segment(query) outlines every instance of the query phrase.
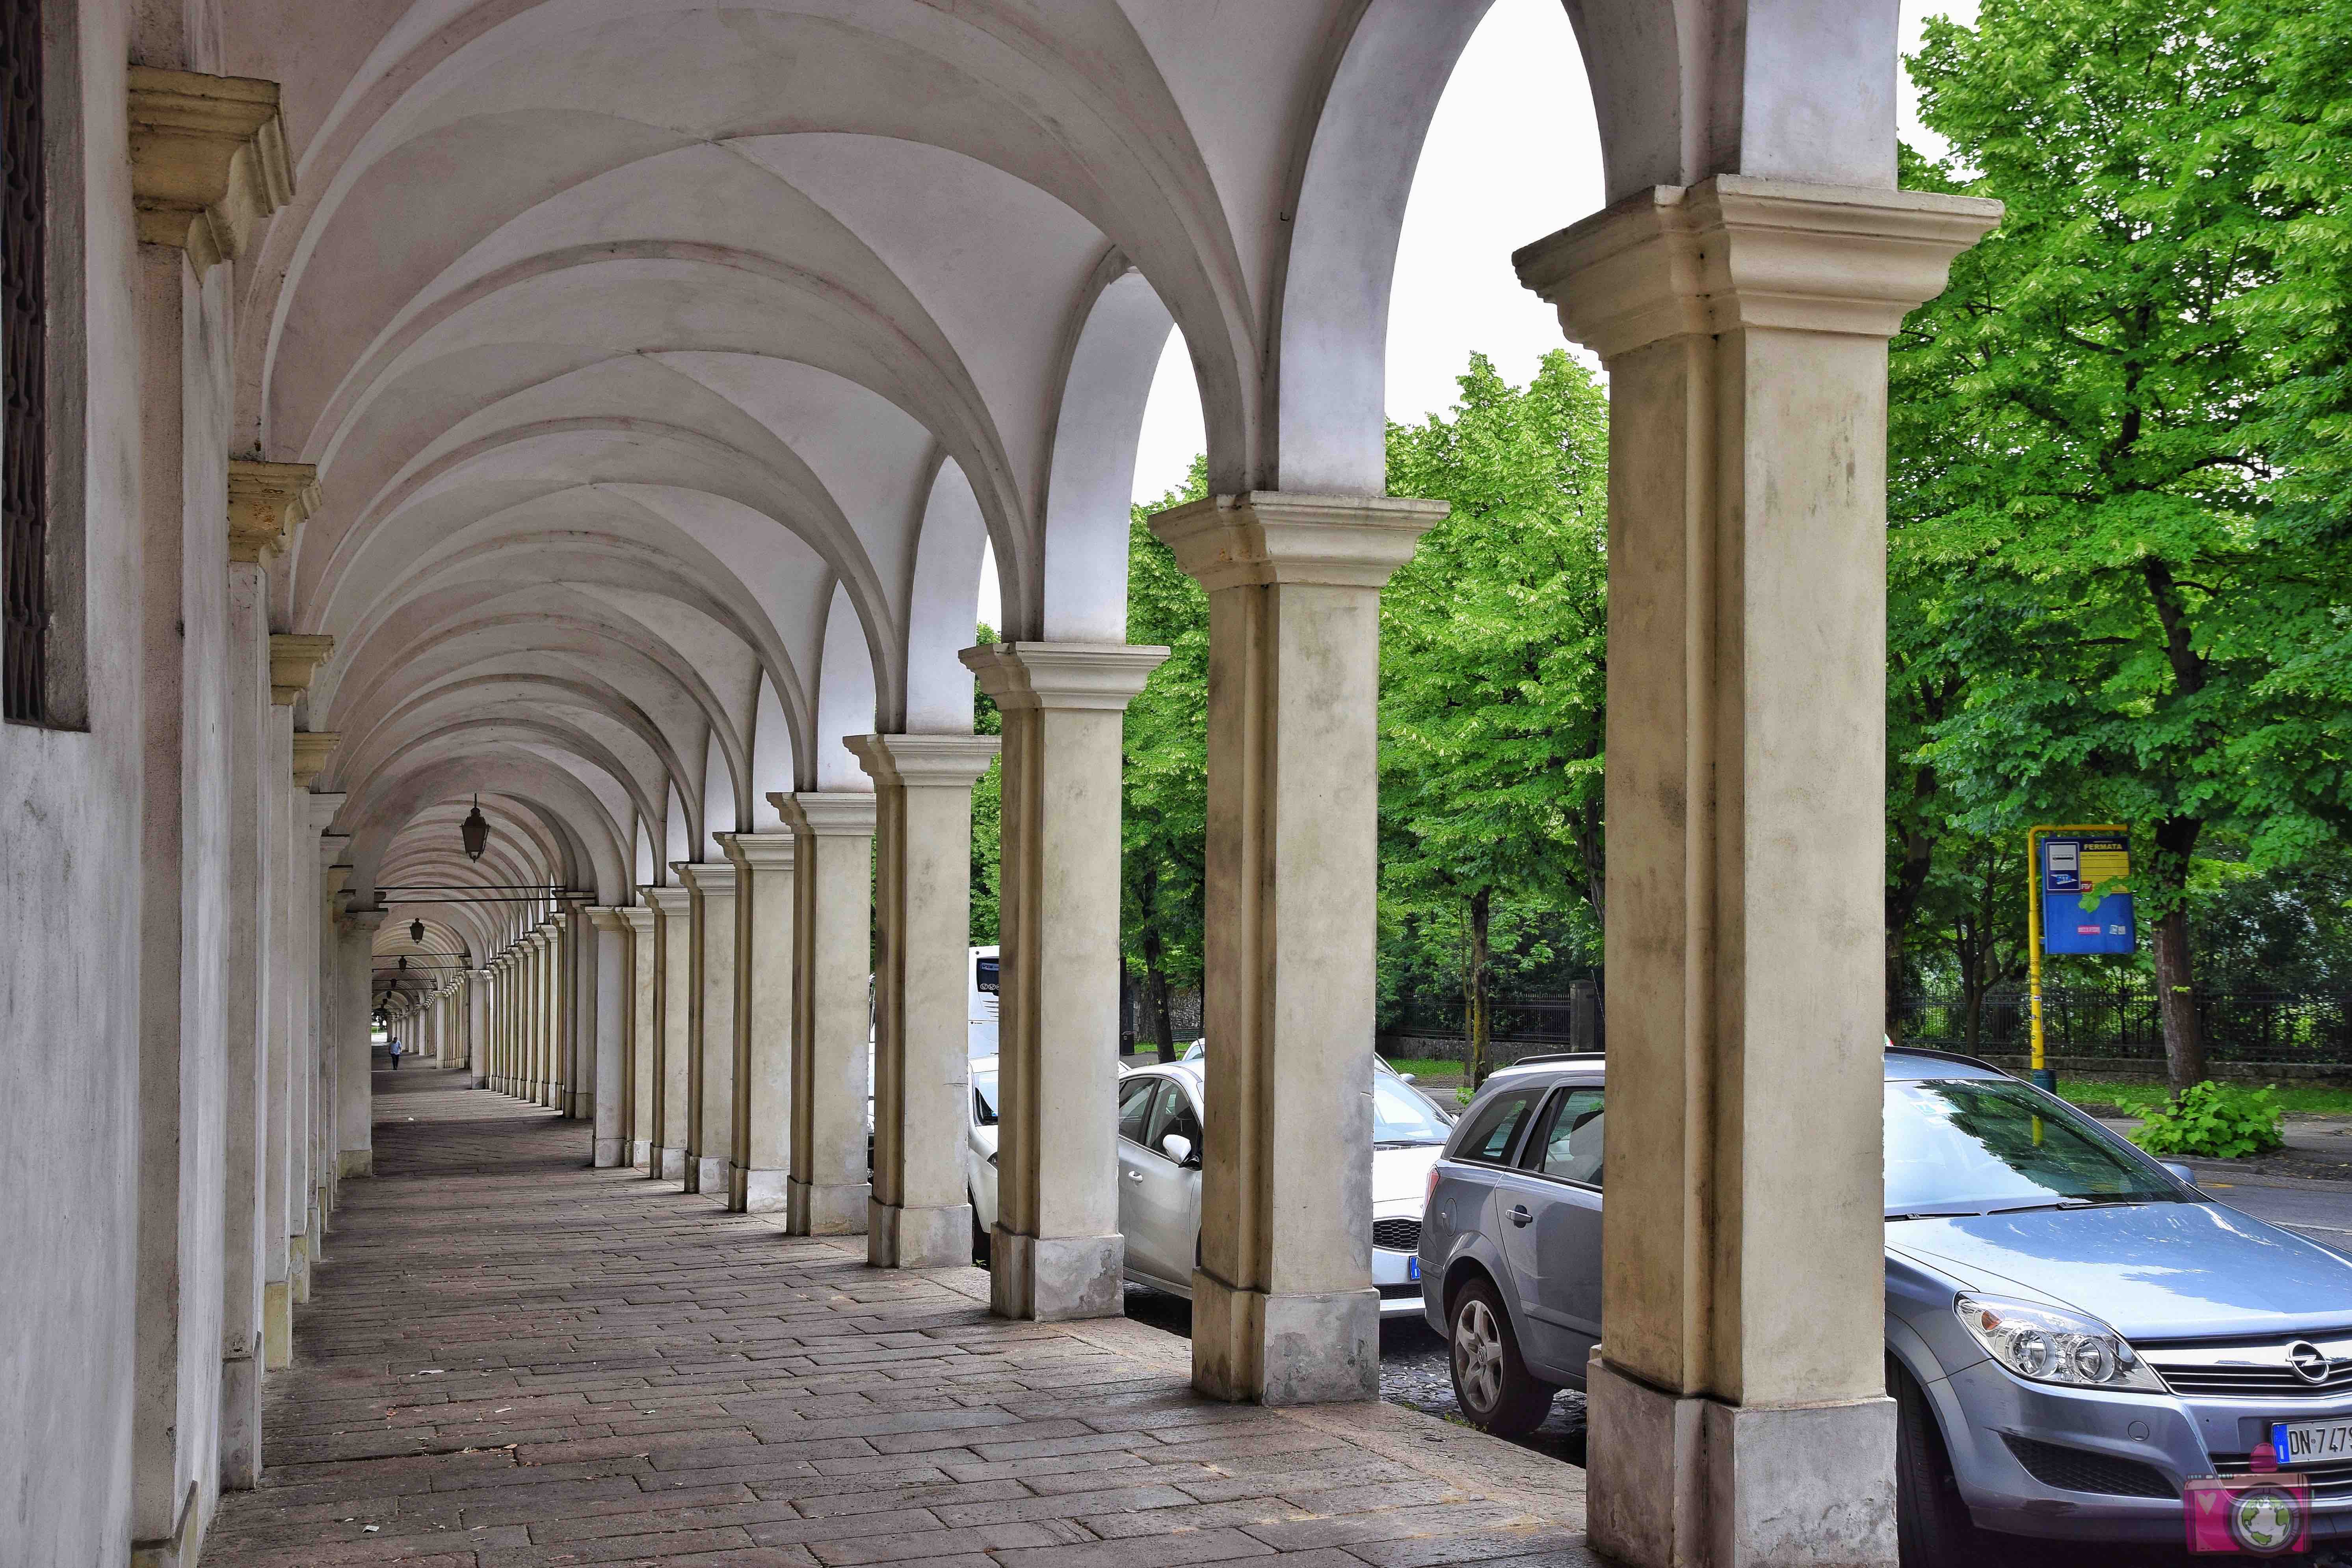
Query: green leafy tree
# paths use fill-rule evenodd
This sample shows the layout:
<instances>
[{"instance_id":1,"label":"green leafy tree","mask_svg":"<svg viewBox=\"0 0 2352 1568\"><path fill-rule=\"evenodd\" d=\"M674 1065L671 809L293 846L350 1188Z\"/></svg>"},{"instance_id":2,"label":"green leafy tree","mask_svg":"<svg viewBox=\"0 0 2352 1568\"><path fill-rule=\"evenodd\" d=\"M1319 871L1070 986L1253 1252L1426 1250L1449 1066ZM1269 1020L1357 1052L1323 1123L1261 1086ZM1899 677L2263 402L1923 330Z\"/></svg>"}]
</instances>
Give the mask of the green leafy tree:
<instances>
[{"instance_id":1,"label":"green leafy tree","mask_svg":"<svg viewBox=\"0 0 2352 1568\"><path fill-rule=\"evenodd\" d=\"M975 784L972 795L970 941L972 946L996 945L1000 940L1002 830L1002 758L993 759ZM1001 711L987 693L975 691L973 733L992 736L1003 732ZM977 629L976 643L983 647L1000 640L994 629L982 623Z\"/></svg>"},{"instance_id":2,"label":"green leafy tree","mask_svg":"<svg viewBox=\"0 0 2352 1568\"><path fill-rule=\"evenodd\" d=\"M1562 351L1550 353L1527 388L1511 387L1483 355L1474 355L1451 416L1390 430L1388 479L1391 493L1445 500L1453 506L1382 595L1382 892L1423 935L1454 927L1472 1076L1483 1066L1489 1042L1496 911L1507 907L1518 927L1540 908L1582 900L1596 929L1606 900L1601 815L1606 581L1606 396L1589 373ZM1450 923L1430 907L1459 911Z\"/></svg>"},{"instance_id":3,"label":"green leafy tree","mask_svg":"<svg viewBox=\"0 0 2352 1568\"><path fill-rule=\"evenodd\" d=\"M1142 977L1144 1032L1164 1058L1174 1047L1170 999L1172 985L1202 984L1206 803L1205 726L1208 660L1208 607L1205 594L1178 565L1172 552L1149 531L1150 515L1207 495L1205 457L1196 457L1184 481L1154 502L1133 507L1130 519L1128 635L1133 644L1168 646L1172 651L1129 706L1124 725L1123 942L1129 969Z\"/></svg>"},{"instance_id":4,"label":"green leafy tree","mask_svg":"<svg viewBox=\"0 0 2352 1568\"><path fill-rule=\"evenodd\" d=\"M1892 560L1897 602L1945 628L1970 627L1963 685L1938 716L1907 683L1895 701L1897 734L1915 706L1913 758L1933 770L1947 820L1979 837L2007 836L2035 817L2135 823L2135 888L2149 924L2170 1072L2182 1087L2204 1078L2186 905L2190 858L2210 826L2241 832L2260 858L2307 850L2343 784L2341 713L2282 680L2308 633L2309 558L2274 537L2254 414L2279 370L2234 303L2273 279L2281 203L2268 192L2249 113L2263 94L2256 33L2234 16L2184 0L1989 0L1974 30L1932 19L1913 68L1924 121L1951 142L1948 166L1906 165L1909 184L1997 196L2008 205L2001 228L1956 261L1948 292L1913 316L1895 345L1890 422Z\"/></svg>"}]
</instances>

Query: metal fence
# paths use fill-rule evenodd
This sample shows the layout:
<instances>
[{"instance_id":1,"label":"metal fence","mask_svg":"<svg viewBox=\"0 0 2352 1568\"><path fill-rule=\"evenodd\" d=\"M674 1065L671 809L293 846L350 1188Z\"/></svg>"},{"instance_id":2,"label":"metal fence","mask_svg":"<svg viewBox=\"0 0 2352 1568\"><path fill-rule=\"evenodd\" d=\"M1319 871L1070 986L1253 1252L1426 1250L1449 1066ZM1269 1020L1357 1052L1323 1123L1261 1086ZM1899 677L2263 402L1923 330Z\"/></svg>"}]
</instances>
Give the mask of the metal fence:
<instances>
[{"instance_id":1,"label":"metal fence","mask_svg":"<svg viewBox=\"0 0 2352 1568\"><path fill-rule=\"evenodd\" d=\"M2216 1060L2337 1066L2352 1065L2352 993L2312 994L2218 992L2197 994L2196 1006L2208 1054ZM2053 1057L2148 1059L2164 1056L2162 1029L2156 995L2137 988L2044 987L2043 999L2045 1049ZM2030 1050L2028 1004L2023 986L2001 986L1987 994L1976 1041L1969 1041L1963 1000L1958 996L1912 997L1905 1002L1903 1040L1909 1045L1998 1055L2021 1054Z\"/></svg>"},{"instance_id":2,"label":"metal fence","mask_svg":"<svg viewBox=\"0 0 2352 1568\"><path fill-rule=\"evenodd\" d=\"M1490 1001L1489 1036L1494 1042L1556 1049L1599 1050L1605 1047L1604 1012L1598 986L1580 982L1566 994L1496 997ZM1406 995L1381 1024L1379 1032L1385 1037L1407 1037L1435 1042L1459 1042L1464 1033L1464 1009L1459 994L1437 995Z\"/></svg>"}]
</instances>

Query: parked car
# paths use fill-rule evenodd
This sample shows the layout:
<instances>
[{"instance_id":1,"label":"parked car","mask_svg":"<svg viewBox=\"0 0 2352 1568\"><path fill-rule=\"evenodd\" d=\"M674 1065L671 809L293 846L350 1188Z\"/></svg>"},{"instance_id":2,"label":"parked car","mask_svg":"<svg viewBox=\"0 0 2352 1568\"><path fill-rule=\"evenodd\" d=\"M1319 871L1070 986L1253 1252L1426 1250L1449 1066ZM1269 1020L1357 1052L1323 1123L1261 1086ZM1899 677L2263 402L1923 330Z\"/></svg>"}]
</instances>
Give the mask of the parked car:
<instances>
[{"instance_id":1,"label":"parked car","mask_svg":"<svg viewBox=\"0 0 2352 1568\"><path fill-rule=\"evenodd\" d=\"M1126 1278L1190 1300L1192 1271L1199 1259L1201 1154L1205 1060L1192 1057L1176 1064L1131 1069L1119 1085L1119 1219L1126 1244ZM1372 1274L1383 1317L1411 1316L1421 1310L1418 1251L1427 1175L1451 1128L1446 1112L1381 1062L1373 1074Z\"/></svg>"},{"instance_id":2,"label":"parked car","mask_svg":"<svg viewBox=\"0 0 2352 1568\"><path fill-rule=\"evenodd\" d=\"M2325 1458L2294 1466L2312 1480L2315 1541L2352 1531L2352 1258L2215 1203L2180 1168L2163 1165L2056 1098L1984 1063L1933 1051L1885 1052L1886 1349L1889 1391L1898 1403L1898 1523L1906 1568L1949 1568L2000 1560L1989 1533L2179 1545L2185 1478L2242 1472L2282 1423L2297 1427ZM1558 1387L1582 1387L1587 1356L1601 1336L1601 1213L1606 1136L1603 1058L1549 1058L1497 1072L1465 1112L1433 1171L1422 1247L1425 1318L1449 1339L1456 1396L1471 1422L1506 1435L1539 1425Z\"/></svg>"},{"instance_id":3,"label":"parked car","mask_svg":"<svg viewBox=\"0 0 2352 1568\"><path fill-rule=\"evenodd\" d=\"M1176 1064L1124 1071L1119 1085L1119 1212L1128 1278L1190 1300L1192 1271L1199 1257L1201 1121L1203 1063L1192 1058ZM1374 1095L1372 1272L1384 1316L1410 1316L1421 1311L1418 1247L1427 1174L1451 1126L1447 1113L1383 1063L1376 1063ZM973 1258L984 1266L997 1212L998 1061L992 1058L972 1062L966 1162L974 1224Z\"/></svg>"}]
</instances>

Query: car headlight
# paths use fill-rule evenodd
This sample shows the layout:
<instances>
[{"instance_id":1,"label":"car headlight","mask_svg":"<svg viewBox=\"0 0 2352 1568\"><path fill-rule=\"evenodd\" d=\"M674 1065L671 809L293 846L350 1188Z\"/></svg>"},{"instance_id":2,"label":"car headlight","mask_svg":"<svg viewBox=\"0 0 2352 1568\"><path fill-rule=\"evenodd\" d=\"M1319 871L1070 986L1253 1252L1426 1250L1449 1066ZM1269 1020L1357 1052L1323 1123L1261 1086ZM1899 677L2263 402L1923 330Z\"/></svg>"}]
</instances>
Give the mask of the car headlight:
<instances>
[{"instance_id":1,"label":"car headlight","mask_svg":"<svg viewBox=\"0 0 2352 1568\"><path fill-rule=\"evenodd\" d=\"M2028 1380L2072 1386L2167 1392L2164 1384L2122 1337L2104 1322L2082 1313L2010 1299L1962 1294L1956 1302L1955 1311L1972 1337L1995 1360L2011 1372Z\"/></svg>"}]
</instances>

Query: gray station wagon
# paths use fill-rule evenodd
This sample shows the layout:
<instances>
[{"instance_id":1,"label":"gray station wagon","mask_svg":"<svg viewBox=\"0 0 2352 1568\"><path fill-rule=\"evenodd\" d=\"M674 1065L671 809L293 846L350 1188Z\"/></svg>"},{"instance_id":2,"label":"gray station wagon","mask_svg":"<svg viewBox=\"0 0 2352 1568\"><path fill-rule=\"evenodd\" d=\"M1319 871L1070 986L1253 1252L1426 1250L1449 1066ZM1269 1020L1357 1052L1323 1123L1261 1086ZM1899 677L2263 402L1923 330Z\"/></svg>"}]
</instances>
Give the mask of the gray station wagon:
<instances>
[{"instance_id":1,"label":"gray station wagon","mask_svg":"<svg viewBox=\"0 0 2352 1568\"><path fill-rule=\"evenodd\" d=\"M1906 1568L1952 1568L2000 1560L1997 1533L2179 1545L2186 1478L2246 1472L2260 1447L2310 1479L2314 1543L2352 1534L2352 1258L2226 1207L2063 1101L1980 1061L1898 1048L1885 1055L1885 1328L1889 1391L1898 1402L1897 1522ZM1606 1088L1602 1058L1549 1058L1495 1074L1464 1113L1433 1171L1421 1245L1424 1316L1449 1341L1455 1393L1466 1417L1490 1431L1515 1435L1540 1424L1558 1388L1582 1388L1587 1358L1601 1340Z\"/></svg>"}]
</instances>

